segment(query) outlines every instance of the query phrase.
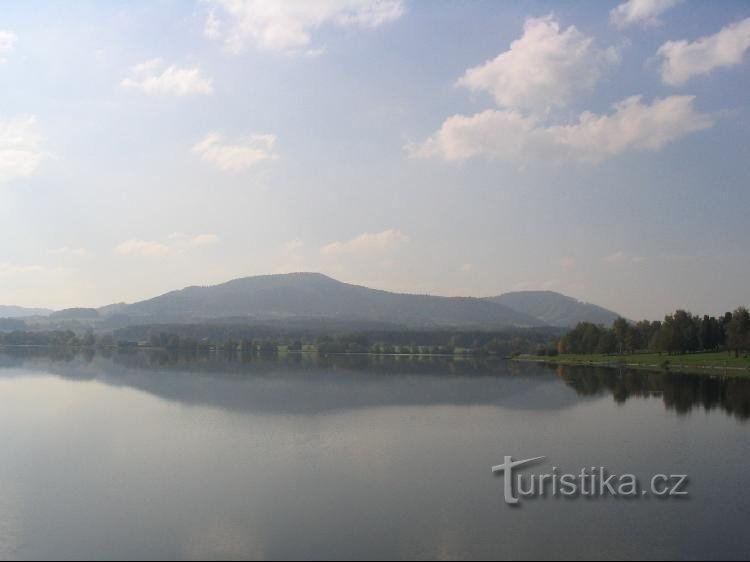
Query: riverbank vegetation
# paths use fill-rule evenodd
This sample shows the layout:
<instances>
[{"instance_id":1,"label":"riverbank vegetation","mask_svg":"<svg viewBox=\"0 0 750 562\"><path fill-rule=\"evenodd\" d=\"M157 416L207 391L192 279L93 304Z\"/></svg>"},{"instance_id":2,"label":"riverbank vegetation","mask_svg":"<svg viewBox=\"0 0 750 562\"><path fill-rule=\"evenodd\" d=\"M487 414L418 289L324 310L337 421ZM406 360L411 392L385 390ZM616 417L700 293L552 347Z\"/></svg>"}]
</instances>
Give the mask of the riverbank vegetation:
<instances>
[{"instance_id":1,"label":"riverbank vegetation","mask_svg":"<svg viewBox=\"0 0 750 562\"><path fill-rule=\"evenodd\" d=\"M750 314L746 308L742 307L718 317L708 316L699 317L681 309L661 321L642 321L633 323L619 317L610 328L588 323L580 323L577 327L563 335L555 347L541 348L535 353L517 356L521 360L568 365L613 366L637 368L699 372L711 370L750 371Z\"/></svg>"},{"instance_id":2,"label":"riverbank vegetation","mask_svg":"<svg viewBox=\"0 0 750 562\"><path fill-rule=\"evenodd\" d=\"M699 317L681 309L661 321L641 321L633 324L620 317L615 321L612 327L608 328L588 323L582 323L561 338L555 351L561 354L631 354L641 352L665 353L669 355L679 355L692 353L725 351L739 357L750 352L750 313L746 308L742 307L718 317L707 316Z\"/></svg>"},{"instance_id":3,"label":"riverbank vegetation","mask_svg":"<svg viewBox=\"0 0 750 562\"><path fill-rule=\"evenodd\" d=\"M663 353L642 352L629 354L564 354L548 355L522 354L515 357L516 360L566 366L602 367L655 371L669 371L700 374L741 374L750 375L750 357L743 356L735 357L733 353L721 352L702 352L669 356Z\"/></svg>"},{"instance_id":4,"label":"riverbank vegetation","mask_svg":"<svg viewBox=\"0 0 750 562\"><path fill-rule=\"evenodd\" d=\"M281 329L277 326L201 324L175 324L171 325L138 326L107 333L60 331L37 332L19 331L0 333L0 346L104 347L109 348L147 348L191 352L219 351L265 356L283 353L406 355L478 355L507 356L525 353L533 353L538 349L553 346L563 331L555 328L511 329L497 331L436 329L432 330L389 329L385 330L305 330Z\"/></svg>"}]
</instances>

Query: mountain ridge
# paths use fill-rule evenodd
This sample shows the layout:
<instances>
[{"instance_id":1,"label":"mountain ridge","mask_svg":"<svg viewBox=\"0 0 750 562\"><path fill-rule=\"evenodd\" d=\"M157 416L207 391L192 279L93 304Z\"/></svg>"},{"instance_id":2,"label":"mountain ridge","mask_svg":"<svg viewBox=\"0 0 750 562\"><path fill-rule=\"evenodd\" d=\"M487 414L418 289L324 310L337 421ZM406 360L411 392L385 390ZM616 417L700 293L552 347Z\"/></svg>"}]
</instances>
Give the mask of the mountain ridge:
<instances>
[{"instance_id":1,"label":"mountain ridge","mask_svg":"<svg viewBox=\"0 0 750 562\"><path fill-rule=\"evenodd\" d=\"M551 326L562 327L574 327L581 322L588 322L609 326L621 315L597 305L581 301L554 291L519 291L507 293L494 297L489 297L488 300L505 306L522 313L530 315Z\"/></svg>"},{"instance_id":2,"label":"mountain ridge","mask_svg":"<svg viewBox=\"0 0 750 562\"><path fill-rule=\"evenodd\" d=\"M0 318L46 318L57 321L101 321L105 324L120 326L138 324L201 322L230 319L234 322L287 321L361 323L433 328L573 327L580 322L609 325L620 315L610 310L552 291L517 291L486 298L470 297L449 297L424 294L399 293L342 282L320 273L298 272L243 277L212 285L193 285L130 304L117 303L95 309L73 308L60 311L12 306L0 306Z\"/></svg>"},{"instance_id":3,"label":"mountain ridge","mask_svg":"<svg viewBox=\"0 0 750 562\"><path fill-rule=\"evenodd\" d=\"M310 317L385 321L411 326L479 327L540 326L538 319L511 309L501 304L474 297L448 297L390 292L341 282L319 273L296 273L245 277L210 286L191 286L132 304L117 307L117 314L127 316L133 321L202 321L225 317L245 317L252 320Z\"/></svg>"},{"instance_id":4,"label":"mountain ridge","mask_svg":"<svg viewBox=\"0 0 750 562\"><path fill-rule=\"evenodd\" d=\"M40 316L48 316L54 312L50 309L38 308L28 308L19 306L5 305L0 305L0 318L28 318Z\"/></svg>"}]
</instances>

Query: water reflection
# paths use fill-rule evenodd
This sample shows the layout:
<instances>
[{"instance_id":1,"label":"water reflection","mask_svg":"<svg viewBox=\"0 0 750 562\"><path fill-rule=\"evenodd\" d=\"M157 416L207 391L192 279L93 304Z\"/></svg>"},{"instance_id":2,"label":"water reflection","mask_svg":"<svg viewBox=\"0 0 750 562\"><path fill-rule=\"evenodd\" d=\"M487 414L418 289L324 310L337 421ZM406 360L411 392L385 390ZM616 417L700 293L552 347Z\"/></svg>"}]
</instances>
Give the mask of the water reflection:
<instances>
[{"instance_id":1,"label":"water reflection","mask_svg":"<svg viewBox=\"0 0 750 562\"><path fill-rule=\"evenodd\" d=\"M208 405L239 411L307 414L374 407L453 405L492 405L513 410L558 410L572 407L580 400L573 392L560 392L559 380L534 366L500 360L448 359L441 357L395 357L291 355L270 358L246 357L218 353L202 354L175 354L163 352L139 352L100 354L20 349L0 356L0 377L4 367L13 372L54 374L68 380L101 382L109 385L130 387L179 403Z\"/></svg>"},{"instance_id":2,"label":"water reflection","mask_svg":"<svg viewBox=\"0 0 750 562\"><path fill-rule=\"evenodd\" d=\"M745 530L750 496L743 475L750 449L747 416L748 381L582 369L555 370L532 364L435 358L281 356L274 358L130 352L99 354L22 349L0 355L0 558L27 559L225 559L229 558L312 559L603 559L745 558L750 548ZM502 482L489 471L506 453L522 458L543 455L568 472L594 465L644 476L662 472L691 475L691 501L529 501L520 509L508 509L502 500ZM711 410L711 416L695 415L697 407ZM685 415L664 416L665 408Z\"/></svg>"},{"instance_id":3,"label":"water reflection","mask_svg":"<svg viewBox=\"0 0 750 562\"><path fill-rule=\"evenodd\" d=\"M625 404L628 400L635 399L657 398L662 400L666 409L681 415L690 414L696 407L707 411L720 410L741 420L750 420L750 379L741 377L712 376L665 372L655 373L640 371L577 367L557 367L556 371L561 379L581 396L598 396L610 393L617 404Z\"/></svg>"},{"instance_id":4,"label":"water reflection","mask_svg":"<svg viewBox=\"0 0 750 562\"><path fill-rule=\"evenodd\" d=\"M334 370L366 371L384 373L393 372L414 374L469 375L488 376L502 374L539 371L535 366L494 358L428 356L374 356L362 354L343 355L287 354L268 356L233 354L218 352L196 353L173 352L160 350L146 351L80 350L60 348L45 348L19 347L4 349L0 355L0 367L19 366L29 361L46 360L62 363L91 363L97 358L110 360L116 364L143 370L164 369L212 373L241 373L252 374L288 370Z\"/></svg>"},{"instance_id":5,"label":"water reflection","mask_svg":"<svg viewBox=\"0 0 750 562\"><path fill-rule=\"evenodd\" d=\"M129 385L160 395L190 402L198 398L217 398L221 405L252 408L262 407L251 397L239 395L222 397L218 387L203 393L196 393L197 387L206 388L230 377L240 377L256 383L270 377L278 382L284 380L310 386L304 402L314 410L411 403L507 403L507 396L516 394L511 378L541 388L552 384L552 372L581 399L611 395L618 405L634 399L660 399L667 410L682 415L701 409L707 412L720 410L742 421L750 419L750 378L739 377L584 367L555 367L484 358L450 358L435 356L393 356L289 354L276 357L264 357L217 353L191 354L160 351L144 352L134 351L124 352L54 349L15 348L0 353L0 368L32 366L75 380L94 380ZM401 388L398 397L380 392L389 375L429 377L432 387L421 387L412 393ZM346 404L337 404L330 385L320 388L317 382L321 377L330 383L333 378L338 385L378 383L353 399L350 387L343 389L341 398ZM568 406L573 402L563 394L549 400L537 395L540 407L555 408ZM487 387L461 384L463 377L493 379L497 382L489 393ZM178 386L173 385L177 374L193 373L202 377L190 380L180 377ZM181 396L178 390L186 385L193 387ZM517 407L532 407L524 402Z\"/></svg>"}]
</instances>

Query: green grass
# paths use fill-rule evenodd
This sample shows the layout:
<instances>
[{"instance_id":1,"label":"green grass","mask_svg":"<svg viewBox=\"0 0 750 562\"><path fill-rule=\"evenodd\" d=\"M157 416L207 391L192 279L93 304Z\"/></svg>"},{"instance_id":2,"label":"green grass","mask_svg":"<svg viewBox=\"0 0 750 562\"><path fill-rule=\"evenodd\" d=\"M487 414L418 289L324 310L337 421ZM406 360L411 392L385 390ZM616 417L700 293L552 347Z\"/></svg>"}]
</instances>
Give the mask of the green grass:
<instances>
[{"instance_id":1,"label":"green grass","mask_svg":"<svg viewBox=\"0 0 750 562\"><path fill-rule=\"evenodd\" d=\"M677 372L734 374L743 375L750 375L750 358L741 356L736 358L733 353L721 352L717 353L701 353L678 355L672 355L653 353L647 353L627 355L587 355L565 354L553 357L545 356L523 355L514 358L520 361L537 362L560 365L581 366L625 367L658 371L668 370Z\"/></svg>"}]
</instances>

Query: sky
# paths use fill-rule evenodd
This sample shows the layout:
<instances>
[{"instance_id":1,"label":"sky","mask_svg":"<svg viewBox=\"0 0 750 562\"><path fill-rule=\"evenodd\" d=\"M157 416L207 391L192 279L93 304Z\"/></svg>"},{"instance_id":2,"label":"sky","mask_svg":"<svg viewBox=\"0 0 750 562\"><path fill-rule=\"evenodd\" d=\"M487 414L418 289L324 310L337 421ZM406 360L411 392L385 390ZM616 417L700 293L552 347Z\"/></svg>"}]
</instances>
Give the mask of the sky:
<instances>
[{"instance_id":1,"label":"sky","mask_svg":"<svg viewBox=\"0 0 750 562\"><path fill-rule=\"evenodd\" d=\"M0 31L0 304L62 308L136 301L189 285L210 285L241 276L315 270L341 280L387 290L444 295L490 296L513 290L550 289L616 310L629 318L658 318L678 307L712 315L750 303L750 4L744 1L639 0L562 2L459 2L391 0L238 0L64 3L29 1L2 4Z\"/></svg>"}]
</instances>

